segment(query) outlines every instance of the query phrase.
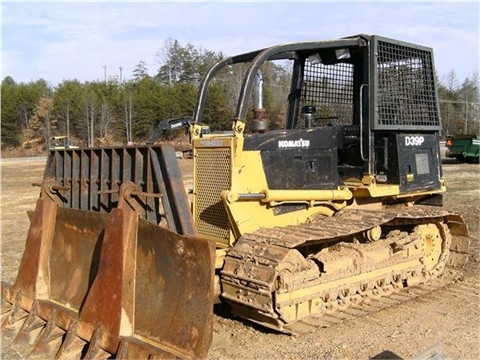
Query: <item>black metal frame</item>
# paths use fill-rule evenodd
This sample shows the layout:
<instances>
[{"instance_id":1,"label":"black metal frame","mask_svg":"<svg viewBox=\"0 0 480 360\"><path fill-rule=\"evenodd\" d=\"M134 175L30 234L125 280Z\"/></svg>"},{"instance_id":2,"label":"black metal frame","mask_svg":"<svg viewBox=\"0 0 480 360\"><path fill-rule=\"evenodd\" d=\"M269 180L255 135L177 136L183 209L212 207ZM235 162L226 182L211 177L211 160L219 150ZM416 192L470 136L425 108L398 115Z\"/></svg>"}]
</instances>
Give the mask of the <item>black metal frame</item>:
<instances>
[{"instance_id":1,"label":"black metal frame","mask_svg":"<svg viewBox=\"0 0 480 360\"><path fill-rule=\"evenodd\" d=\"M342 39L331 41L308 42L279 45L241 55L230 57L220 61L208 71L201 82L197 96L197 101L193 117L193 122L202 122L203 113L205 106L207 89L210 83L221 69L227 66L240 63L250 63L242 85L235 114L235 120L246 122L249 100L250 100L254 85L257 72L264 63L269 60L296 60L300 57L304 58L320 50L328 49L332 50L346 48L360 47L365 46L365 39L359 35L355 37Z\"/></svg>"},{"instance_id":2,"label":"black metal frame","mask_svg":"<svg viewBox=\"0 0 480 360\"><path fill-rule=\"evenodd\" d=\"M249 63L239 95L234 121L245 122L249 109L249 103L253 89L257 72L266 61L284 59L293 60L292 76L285 129L295 129L301 127L301 111L304 106L317 106L321 112L316 116L321 118L323 109L328 116L330 111L333 116L320 125L337 125L341 127L354 127L358 130L358 139L360 157L364 164L364 173L376 174L377 145L387 139L390 131L409 134L418 133L439 135L441 124L432 48L375 35L370 36L361 34L337 40L299 43L280 45L224 59L211 68L203 79L198 92L193 122L201 122L204 110L208 85L222 68L236 63ZM350 58L338 60L334 52L339 49L348 49L351 54ZM317 64L310 63L309 55L321 54L321 63ZM311 76L313 85L311 89L304 86ZM329 84L321 89L322 76Z\"/></svg>"},{"instance_id":3,"label":"black metal frame","mask_svg":"<svg viewBox=\"0 0 480 360\"><path fill-rule=\"evenodd\" d=\"M371 108L376 110L371 112L371 122L372 130L436 131L441 131L441 125L433 56L433 52L431 48L375 35L371 37L371 55L372 59L370 72L371 76L370 87Z\"/></svg>"}]
</instances>

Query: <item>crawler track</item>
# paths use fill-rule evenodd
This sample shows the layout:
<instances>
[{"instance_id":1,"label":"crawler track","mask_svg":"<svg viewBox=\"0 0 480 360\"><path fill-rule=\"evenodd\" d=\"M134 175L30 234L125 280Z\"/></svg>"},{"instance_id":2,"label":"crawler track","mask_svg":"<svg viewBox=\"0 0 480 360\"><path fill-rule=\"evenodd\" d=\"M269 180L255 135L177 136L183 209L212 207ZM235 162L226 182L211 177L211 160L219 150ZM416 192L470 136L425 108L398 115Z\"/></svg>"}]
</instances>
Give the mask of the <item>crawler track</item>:
<instances>
[{"instance_id":1,"label":"crawler track","mask_svg":"<svg viewBox=\"0 0 480 360\"><path fill-rule=\"evenodd\" d=\"M282 228L264 229L243 236L228 254L222 274L223 297L237 315L271 328L288 333L299 333L306 332L354 317L376 309L397 304L413 297L419 292L445 287L459 276L459 271L449 271L450 276L439 277L450 260L450 250L452 238L451 229L455 239L459 233L465 235L463 220L459 217L437 208L427 207L403 208L390 208L382 212L354 209L341 212L334 217L313 219L310 223ZM428 281L428 287L418 286Z\"/></svg>"},{"instance_id":2,"label":"crawler track","mask_svg":"<svg viewBox=\"0 0 480 360\"><path fill-rule=\"evenodd\" d=\"M321 327L329 327L347 321L353 320L354 318L366 316L386 308L397 306L405 302L417 299L421 299L430 294L436 294L433 296L445 296L445 293L455 293L460 299L474 296L480 289L480 284L476 283L472 286L458 282L462 279L462 271L447 266L447 270L439 278L431 279L427 282L417 285L404 288L400 288L391 294L383 296L373 297L362 297L362 300L343 309L339 308L321 314L313 315L288 326L288 329L295 334L302 334L311 332Z\"/></svg>"}]
</instances>

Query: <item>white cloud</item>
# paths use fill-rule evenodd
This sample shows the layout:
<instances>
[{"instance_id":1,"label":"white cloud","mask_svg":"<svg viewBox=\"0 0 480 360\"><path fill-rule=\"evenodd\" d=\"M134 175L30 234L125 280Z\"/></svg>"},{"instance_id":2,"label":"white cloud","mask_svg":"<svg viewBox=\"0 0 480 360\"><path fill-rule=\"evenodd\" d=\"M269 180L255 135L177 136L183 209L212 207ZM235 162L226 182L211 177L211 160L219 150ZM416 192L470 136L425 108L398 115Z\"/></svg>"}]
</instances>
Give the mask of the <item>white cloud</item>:
<instances>
[{"instance_id":1,"label":"white cloud","mask_svg":"<svg viewBox=\"0 0 480 360\"><path fill-rule=\"evenodd\" d=\"M169 37L184 43L189 42L196 46L230 55L280 43L326 39L362 33L371 34L375 33L435 48L437 70L442 74L454 69L461 80L478 70L478 35L479 5L475 3L379 3L358 2L326 3L319 2L301 3L282 2L268 3L183 2L178 3L150 2L134 3L130 2L44 3L33 2L25 3L3 2L3 35L2 56L3 76L10 75L17 81L26 81L44 78L52 83L57 83L63 79L76 78L82 81L96 80L103 77L104 64L111 75L118 74L120 66L124 67L124 76L129 77L138 61L146 61L152 73L159 65L156 55Z\"/></svg>"}]
</instances>

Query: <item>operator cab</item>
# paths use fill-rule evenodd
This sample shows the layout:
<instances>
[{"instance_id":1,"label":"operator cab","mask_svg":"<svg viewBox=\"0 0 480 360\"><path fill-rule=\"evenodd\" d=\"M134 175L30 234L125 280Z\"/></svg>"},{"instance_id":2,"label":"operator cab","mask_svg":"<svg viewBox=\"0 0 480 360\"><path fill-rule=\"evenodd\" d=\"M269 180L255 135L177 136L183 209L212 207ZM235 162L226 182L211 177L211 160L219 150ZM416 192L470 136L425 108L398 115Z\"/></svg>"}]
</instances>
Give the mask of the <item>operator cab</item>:
<instances>
[{"instance_id":1,"label":"operator cab","mask_svg":"<svg viewBox=\"0 0 480 360\"><path fill-rule=\"evenodd\" d=\"M244 134L243 151L260 151L269 187L273 189L332 189L346 184L371 185L397 185L402 193L442 189L438 137L441 128L438 107L432 49L378 36L359 35L337 40L281 45L225 59L211 69L201 84L193 120L202 122L207 87L221 69L235 65L248 66L238 97L233 123L246 123L253 109L255 118L252 124L262 124L258 129L253 128L253 134ZM265 130L265 110L253 105L251 99L256 97L258 72L271 61L287 61L290 70L290 87L284 95L286 106L284 121L279 130Z\"/></svg>"}]
</instances>

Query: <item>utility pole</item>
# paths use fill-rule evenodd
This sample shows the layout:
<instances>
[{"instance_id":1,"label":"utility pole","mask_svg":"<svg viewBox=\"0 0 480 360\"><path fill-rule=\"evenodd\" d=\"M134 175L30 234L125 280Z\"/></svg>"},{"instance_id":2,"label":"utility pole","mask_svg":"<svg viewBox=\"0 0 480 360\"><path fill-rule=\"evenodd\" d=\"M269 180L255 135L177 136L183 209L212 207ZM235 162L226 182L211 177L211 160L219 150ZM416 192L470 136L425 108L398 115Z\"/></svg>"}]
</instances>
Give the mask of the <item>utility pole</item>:
<instances>
[{"instance_id":1,"label":"utility pole","mask_svg":"<svg viewBox=\"0 0 480 360\"><path fill-rule=\"evenodd\" d=\"M122 73L123 67L121 66L119 67L120 73L120 86L122 83Z\"/></svg>"},{"instance_id":2,"label":"utility pole","mask_svg":"<svg viewBox=\"0 0 480 360\"><path fill-rule=\"evenodd\" d=\"M169 86L173 85L172 84L172 81L171 66L172 65L168 64L168 70L169 82Z\"/></svg>"},{"instance_id":3,"label":"utility pole","mask_svg":"<svg viewBox=\"0 0 480 360\"><path fill-rule=\"evenodd\" d=\"M104 81L106 84L107 80L107 66L105 65L103 66L104 70Z\"/></svg>"},{"instance_id":4,"label":"utility pole","mask_svg":"<svg viewBox=\"0 0 480 360\"><path fill-rule=\"evenodd\" d=\"M70 141L70 120L69 116L70 108L70 104L68 100L67 99L66 106L66 130L68 141Z\"/></svg>"}]
</instances>

